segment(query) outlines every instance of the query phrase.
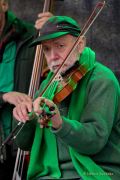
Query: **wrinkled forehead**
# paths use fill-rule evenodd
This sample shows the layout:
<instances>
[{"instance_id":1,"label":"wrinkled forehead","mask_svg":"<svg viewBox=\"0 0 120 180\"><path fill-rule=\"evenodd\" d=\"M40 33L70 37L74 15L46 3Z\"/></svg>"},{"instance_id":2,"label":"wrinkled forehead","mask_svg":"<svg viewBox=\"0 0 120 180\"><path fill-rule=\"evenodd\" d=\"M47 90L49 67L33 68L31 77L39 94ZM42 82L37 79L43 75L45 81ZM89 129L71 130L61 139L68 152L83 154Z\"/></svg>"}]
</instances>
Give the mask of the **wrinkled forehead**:
<instances>
[{"instance_id":1,"label":"wrinkled forehead","mask_svg":"<svg viewBox=\"0 0 120 180\"><path fill-rule=\"evenodd\" d=\"M64 42L68 42L74 39L77 39L75 37L69 34L56 38L44 41L43 40L41 44L44 45L50 44L53 43L54 44L55 43Z\"/></svg>"}]
</instances>

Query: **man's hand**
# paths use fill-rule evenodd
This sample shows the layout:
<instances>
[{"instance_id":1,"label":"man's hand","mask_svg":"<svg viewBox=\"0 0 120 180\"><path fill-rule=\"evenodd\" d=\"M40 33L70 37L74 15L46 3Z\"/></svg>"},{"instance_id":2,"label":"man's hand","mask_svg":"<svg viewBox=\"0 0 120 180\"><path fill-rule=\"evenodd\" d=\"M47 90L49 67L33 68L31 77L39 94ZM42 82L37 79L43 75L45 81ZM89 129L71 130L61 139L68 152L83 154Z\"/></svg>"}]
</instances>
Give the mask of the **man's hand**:
<instances>
[{"instance_id":1,"label":"man's hand","mask_svg":"<svg viewBox=\"0 0 120 180\"><path fill-rule=\"evenodd\" d=\"M48 115L48 120L51 120L52 122L52 127L56 129L59 129L62 125L62 119L60 115L60 113L56 105L55 103L54 105L54 102L48 99L42 97L38 97L33 103L33 107L34 111L38 116L42 114L44 110L44 106L48 106L49 110L50 108L54 108L53 112L52 110L53 116L49 118L49 117ZM46 121L46 116L45 118L43 117L44 118L39 118L38 121L40 123L40 127L42 128L47 126L47 122L49 121ZM47 114L46 115L47 117Z\"/></svg>"},{"instance_id":2,"label":"man's hand","mask_svg":"<svg viewBox=\"0 0 120 180\"><path fill-rule=\"evenodd\" d=\"M3 101L8 103L11 104L12 104L16 106L18 104L19 104L24 101L27 102L31 102L31 98L27 95L23 93L17 92L13 91L15 92L10 92L3 94L2 99L3 97Z\"/></svg>"},{"instance_id":3,"label":"man's hand","mask_svg":"<svg viewBox=\"0 0 120 180\"><path fill-rule=\"evenodd\" d=\"M30 118L28 113L32 111L32 99L31 101L26 101L19 103L21 104L17 104L17 105L13 110L13 115L15 118L15 119L24 123L30 119Z\"/></svg>"},{"instance_id":4,"label":"man's hand","mask_svg":"<svg viewBox=\"0 0 120 180\"><path fill-rule=\"evenodd\" d=\"M38 18L35 23L35 28L39 30L40 28L41 30L41 28L48 19L53 16L53 14L49 12L44 12L46 13L42 13L38 14Z\"/></svg>"},{"instance_id":5,"label":"man's hand","mask_svg":"<svg viewBox=\"0 0 120 180\"><path fill-rule=\"evenodd\" d=\"M17 105L13 110L13 116L14 116L16 120L23 122L25 122L30 119L30 116L27 114L32 111L34 113L35 113L33 117L33 119L36 115L38 118L38 122L40 123L40 127L42 128L47 127L48 124L47 124L50 119L52 122L52 127L56 129L59 129L62 125L62 119L60 115L60 113L55 103L50 100L43 97L38 97L32 104L32 101L26 102L25 101ZM52 114L54 115L50 117L48 116L50 115L47 115L47 113L44 108L46 106L50 109L52 109L51 115ZM47 119L47 116L49 117Z\"/></svg>"}]
</instances>

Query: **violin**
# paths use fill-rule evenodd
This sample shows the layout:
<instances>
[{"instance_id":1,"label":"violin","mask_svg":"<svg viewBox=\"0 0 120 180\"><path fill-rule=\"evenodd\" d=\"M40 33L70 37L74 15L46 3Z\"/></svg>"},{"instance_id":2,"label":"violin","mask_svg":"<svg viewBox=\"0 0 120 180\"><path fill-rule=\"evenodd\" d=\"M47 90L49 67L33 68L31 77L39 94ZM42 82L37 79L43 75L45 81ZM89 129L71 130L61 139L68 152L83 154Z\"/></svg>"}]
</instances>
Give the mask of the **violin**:
<instances>
[{"instance_id":1,"label":"violin","mask_svg":"<svg viewBox=\"0 0 120 180\"><path fill-rule=\"evenodd\" d=\"M76 87L78 83L85 75L90 69L89 69L84 65L80 65L78 61L76 61L76 63L71 67L63 74L61 75L53 81L47 90L42 96L43 97L48 98L46 99L51 99L55 104L59 104L62 101L70 94L71 94ZM46 103L42 100L39 105L41 110L41 114L40 115L36 115L36 112L35 114L33 110L29 115L30 120L34 119L34 118L38 119L42 119L43 120L42 125L47 128L51 126L52 126L52 124L50 120L56 113L55 112L55 108L54 106L50 107L46 105Z\"/></svg>"},{"instance_id":2,"label":"violin","mask_svg":"<svg viewBox=\"0 0 120 180\"><path fill-rule=\"evenodd\" d=\"M62 101L69 95L74 91L78 83L88 71L88 70L85 66L81 65L77 62L76 63L74 67L73 65L73 69L72 67L70 74L69 72L65 77L65 81L64 79L63 84L61 80L61 87L58 83L58 87L53 99L53 102L56 104L60 103Z\"/></svg>"}]
</instances>

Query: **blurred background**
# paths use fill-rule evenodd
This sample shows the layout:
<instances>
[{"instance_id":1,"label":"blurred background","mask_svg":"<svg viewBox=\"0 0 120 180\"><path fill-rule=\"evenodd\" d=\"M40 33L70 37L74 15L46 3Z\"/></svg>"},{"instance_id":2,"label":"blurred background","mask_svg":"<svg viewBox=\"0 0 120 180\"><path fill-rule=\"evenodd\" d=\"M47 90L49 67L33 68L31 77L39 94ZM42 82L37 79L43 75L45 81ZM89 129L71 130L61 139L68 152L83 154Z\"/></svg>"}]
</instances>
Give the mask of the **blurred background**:
<instances>
[{"instance_id":1,"label":"blurred background","mask_svg":"<svg viewBox=\"0 0 120 180\"><path fill-rule=\"evenodd\" d=\"M89 46L96 52L97 60L101 62L113 70L120 81L120 0L105 0L106 4L104 8L90 29L86 35L87 39L87 46ZM54 0L53 2L53 6L51 12L55 15L66 15L70 16L74 18L80 23L81 27L82 28L87 19L97 3L100 1L98 0ZM33 23L35 22L38 13L43 11L44 1L45 0L26 0L22 1L18 0L12 1L14 0L10 0L10 8L18 17Z\"/></svg>"}]
</instances>

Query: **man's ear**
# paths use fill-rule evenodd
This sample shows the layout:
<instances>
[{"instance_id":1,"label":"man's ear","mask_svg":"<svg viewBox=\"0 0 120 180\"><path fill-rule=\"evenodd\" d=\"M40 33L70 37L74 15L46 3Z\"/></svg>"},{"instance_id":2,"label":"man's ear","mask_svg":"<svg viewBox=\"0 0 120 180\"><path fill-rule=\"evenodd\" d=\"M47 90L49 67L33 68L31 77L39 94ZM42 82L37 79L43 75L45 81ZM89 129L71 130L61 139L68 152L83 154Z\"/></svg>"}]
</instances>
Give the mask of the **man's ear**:
<instances>
[{"instance_id":1,"label":"man's ear","mask_svg":"<svg viewBox=\"0 0 120 180\"><path fill-rule=\"evenodd\" d=\"M78 50L80 54L81 54L84 49L86 45L86 38L83 36L82 35L78 46Z\"/></svg>"},{"instance_id":2,"label":"man's ear","mask_svg":"<svg viewBox=\"0 0 120 180\"><path fill-rule=\"evenodd\" d=\"M5 1L3 1L2 4L2 8L3 12L6 12L7 11L9 7L7 2Z\"/></svg>"}]
</instances>

